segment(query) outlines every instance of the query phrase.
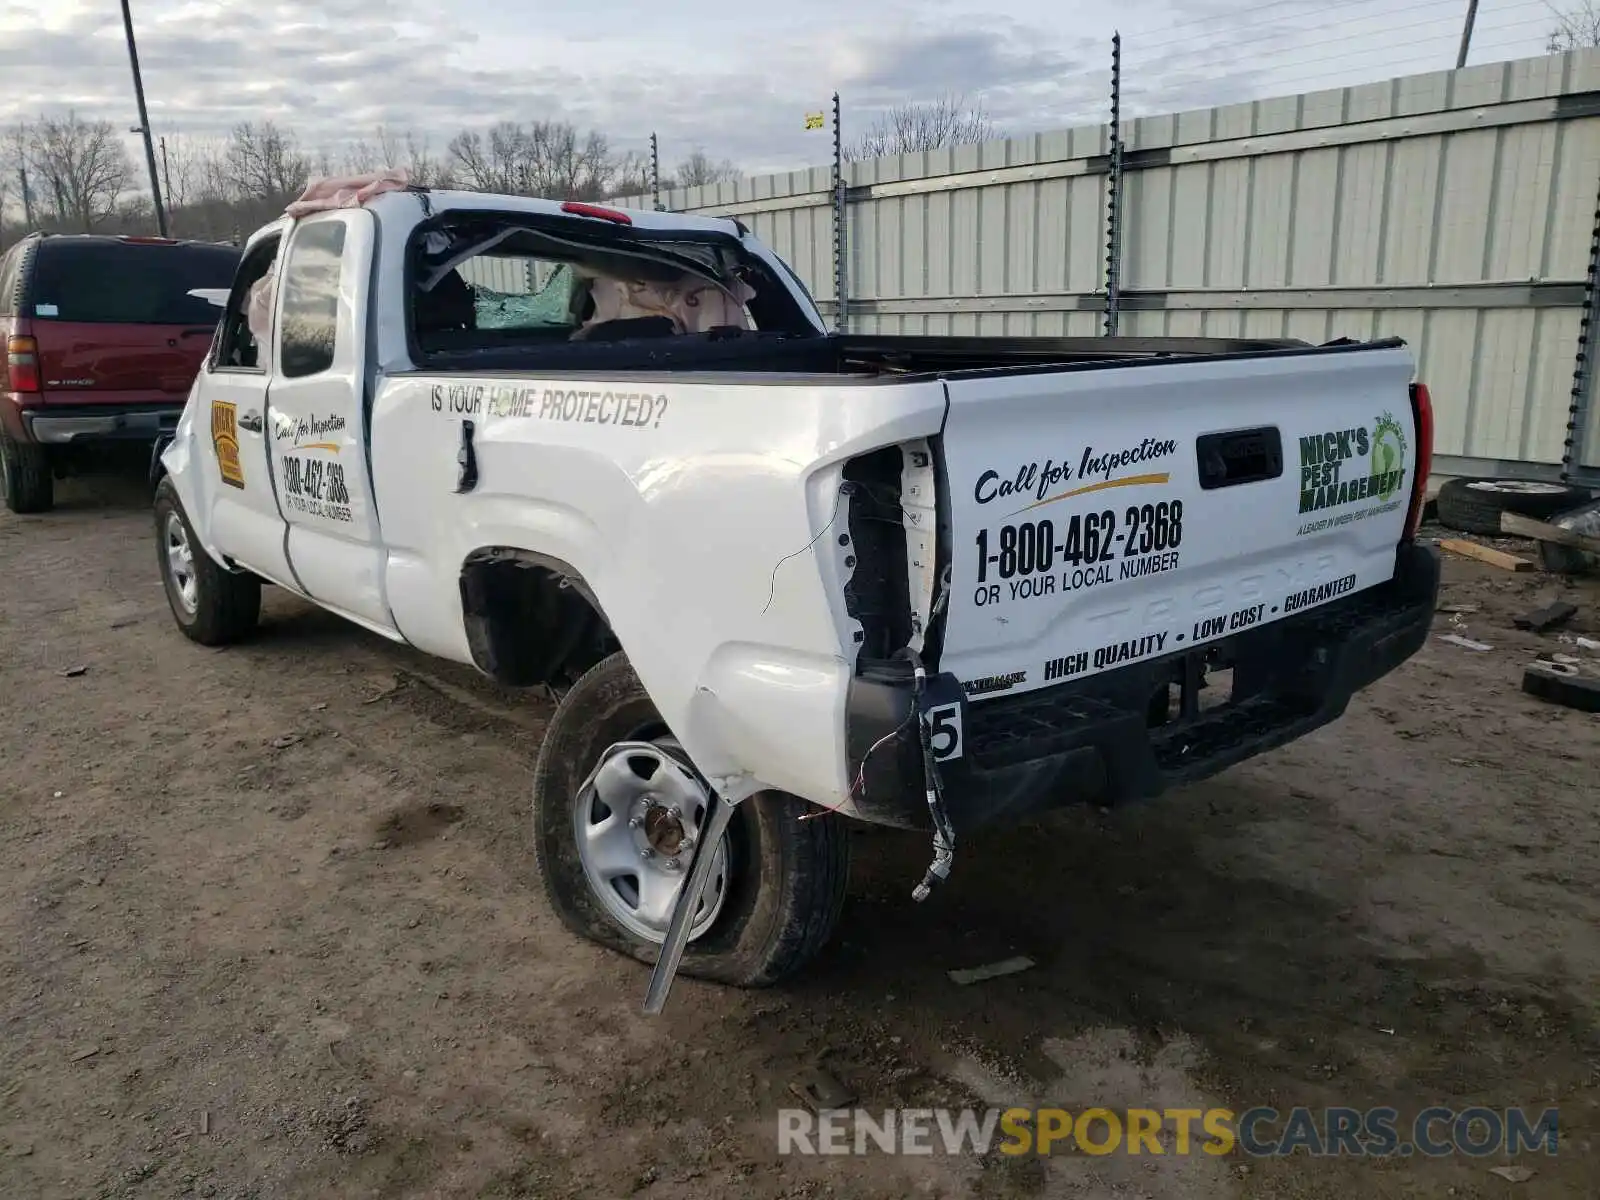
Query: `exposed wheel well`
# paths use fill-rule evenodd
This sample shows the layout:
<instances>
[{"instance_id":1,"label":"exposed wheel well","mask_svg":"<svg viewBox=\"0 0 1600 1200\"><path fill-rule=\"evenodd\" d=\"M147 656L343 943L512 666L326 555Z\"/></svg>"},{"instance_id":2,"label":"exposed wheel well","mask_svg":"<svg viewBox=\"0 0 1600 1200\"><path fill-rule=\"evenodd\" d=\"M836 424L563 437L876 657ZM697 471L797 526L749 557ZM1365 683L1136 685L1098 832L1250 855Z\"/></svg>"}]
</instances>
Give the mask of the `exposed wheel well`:
<instances>
[{"instance_id":1,"label":"exposed wheel well","mask_svg":"<svg viewBox=\"0 0 1600 1200\"><path fill-rule=\"evenodd\" d=\"M497 681L508 686L525 687L574 679L619 647L587 584L569 565L550 557L511 547L491 547L474 552L463 565L460 585L467 638L476 665Z\"/></svg>"}]
</instances>

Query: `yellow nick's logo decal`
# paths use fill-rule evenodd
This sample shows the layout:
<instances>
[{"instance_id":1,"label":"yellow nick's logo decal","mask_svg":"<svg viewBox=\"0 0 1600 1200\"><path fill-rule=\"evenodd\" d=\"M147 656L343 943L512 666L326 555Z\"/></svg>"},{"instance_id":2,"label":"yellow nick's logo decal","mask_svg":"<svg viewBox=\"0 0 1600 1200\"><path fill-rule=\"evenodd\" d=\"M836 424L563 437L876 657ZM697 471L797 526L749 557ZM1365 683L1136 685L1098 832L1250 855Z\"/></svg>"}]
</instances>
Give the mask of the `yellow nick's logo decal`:
<instances>
[{"instance_id":1,"label":"yellow nick's logo decal","mask_svg":"<svg viewBox=\"0 0 1600 1200\"><path fill-rule=\"evenodd\" d=\"M211 409L211 428L213 444L221 478L226 483L242 490L245 486L237 435L237 423L236 404L214 400Z\"/></svg>"}]
</instances>

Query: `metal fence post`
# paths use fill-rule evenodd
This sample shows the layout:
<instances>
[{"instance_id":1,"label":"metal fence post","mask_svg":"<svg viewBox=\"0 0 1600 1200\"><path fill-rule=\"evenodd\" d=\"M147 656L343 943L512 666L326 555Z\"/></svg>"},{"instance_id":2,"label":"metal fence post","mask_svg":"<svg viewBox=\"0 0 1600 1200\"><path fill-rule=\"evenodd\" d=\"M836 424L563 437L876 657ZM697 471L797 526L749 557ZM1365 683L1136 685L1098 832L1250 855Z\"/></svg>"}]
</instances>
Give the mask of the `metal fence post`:
<instances>
[{"instance_id":1,"label":"metal fence post","mask_svg":"<svg viewBox=\"0 0 1600 1200\"><path fill-rule=\"evenodd\" d=\"M833 107L834 152L833 173L834 278L836 313L836 332L847 332L848 324L847 233L847 214L841 122L841 103L839 93L835 92L832 99Z\"/></svg>"},{"instance_id":2,"label":"metal fence post","mask_svg":"<svg viewBox=\"0 0 1600 1200\"><path fill-rule=\"evenodd\" d=\"M1112 338L1118 334L1120 299L1120 267L1122 160L1122 144L1120 136L1120 89L1121 75L1120 32L1115 32L1113 38L1109 140L1110 153L1107 190L1107 245L1105 279L1106 289L1104 334Z\"/></svg>"},{"instance_id":3,"label":"metal fence post","mask_svg":"<svg viewBox=\"0 0 1600 1200\"><path fill-rule=\"evenodd\" d=\"M663 207L660 197L660 184L658 142L656 133L652 132L650 139L650 180L652 192L654 210L663 212Z\"/></svg>"},{"instance_id":4,"label":"metal fence post","mask_svg":"<svg viewBox=\"0 0 1600 1200\"><path fill-rule=\"evenodd\" d=\"M1573 482L1576 473L1593 478L1600 463L1585 463L1582 458L1596 410L1593 403L1594 383L1594 341L1596 328L1600 323L1600 194L1597 195L1590 252L1585 283L1584 304L1578 332L1576 358L1561 473L1562 482Z\"/></svg>"}]
</instances>

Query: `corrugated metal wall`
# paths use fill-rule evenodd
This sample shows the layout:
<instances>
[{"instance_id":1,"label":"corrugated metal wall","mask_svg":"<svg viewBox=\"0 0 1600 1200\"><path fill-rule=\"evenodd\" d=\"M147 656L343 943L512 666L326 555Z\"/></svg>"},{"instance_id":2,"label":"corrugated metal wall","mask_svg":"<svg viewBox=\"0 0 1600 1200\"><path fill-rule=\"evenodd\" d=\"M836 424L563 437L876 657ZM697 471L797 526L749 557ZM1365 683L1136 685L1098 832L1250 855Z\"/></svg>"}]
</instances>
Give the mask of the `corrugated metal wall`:
<instances>
[{"instance_id":1,"label":"corrugated metal wall","mask_svg":"<svg viewBox=\"0 0 1600 1200\"><path fill-rule=\"evenodd\" d=\"M1445 469L1494 473L1563 461L1600 175L1600 51L1584 51L1134 121L1126 128L1121 332L1134 335L1291 336L1314 341L1399 335L1411 344L1434 397ZM1101 126L848 165L848 328L858 332L1095 335L1103 326L1108 130ZM819 168L663 195L669 209L738 215L795 268L828 312L834 299L830 170ZM1600 420L1590 419L1579 437L1583 463L1600 469Z\"/></svg>"},{"instance_id":2,"label":"corrugated metal wall","mask_svg":"<svg viewBox=\"0 0 1600 1200\"><path fill-rule=\"evenodd\" d=\"M507 294L525 294L535 290L534 283L529 274L529 260L519 258L481 255L467 260L457 268L464 282Z\"/></svg>"}]
</instances>

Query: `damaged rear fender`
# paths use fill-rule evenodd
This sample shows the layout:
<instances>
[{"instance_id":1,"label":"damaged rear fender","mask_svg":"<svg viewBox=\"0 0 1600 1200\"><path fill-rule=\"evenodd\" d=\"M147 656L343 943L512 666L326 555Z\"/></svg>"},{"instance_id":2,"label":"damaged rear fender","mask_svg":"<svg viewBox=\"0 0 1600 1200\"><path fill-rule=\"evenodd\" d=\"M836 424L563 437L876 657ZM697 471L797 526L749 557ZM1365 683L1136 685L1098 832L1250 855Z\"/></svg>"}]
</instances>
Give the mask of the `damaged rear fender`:
<instances>
[{"instance_id":1,"label":"damaged rear fender","mask_svg":"<svg viewBox=\"0 0 1600 1200\"><path fill-rule=\"evenodd\" d=\"M170 480L191 526L205 551L220 565L229 566L228 561L213 540L210 519L211 483L203 466L207 456L196 449L196 394L192 391L188 402L182 412L171 439L160 453L158 462L151 472L152 492L163 476Z\"/></svg>"}]
</instances>

